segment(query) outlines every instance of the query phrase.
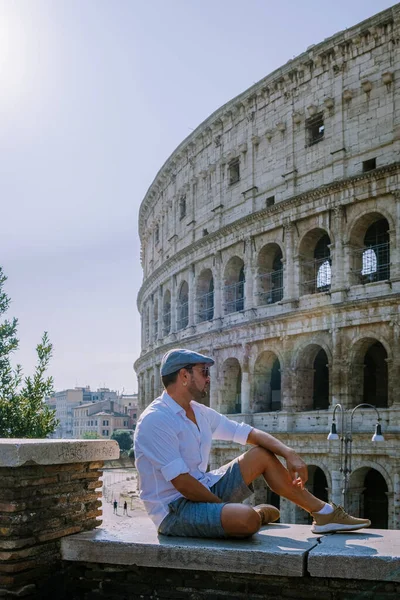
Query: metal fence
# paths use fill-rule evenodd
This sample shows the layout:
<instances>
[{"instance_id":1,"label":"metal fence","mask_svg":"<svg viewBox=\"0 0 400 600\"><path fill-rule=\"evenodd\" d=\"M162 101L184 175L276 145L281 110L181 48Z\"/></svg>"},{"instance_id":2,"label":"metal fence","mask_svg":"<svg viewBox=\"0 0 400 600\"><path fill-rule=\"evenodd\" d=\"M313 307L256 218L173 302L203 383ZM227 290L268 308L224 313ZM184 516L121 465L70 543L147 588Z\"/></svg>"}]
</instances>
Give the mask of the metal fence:
<instances>
[{"instance_id":1,"label":"metal fence","mask_svg":"<svg viewBox=\"0 0 400 600\"><path fill-rule=\"evenodd\" d=\"M303 276L302 289L304 294L310 294L323 292L327 292L330 290L332 274L331 273L331 259L327 257L319 259L314 259L311 261L302 262Z\"/></svg>"},{"instance_id":2,"label":"metal fence","mask_svg":"<svg viewBox=\"0 0 400 600\"><path fill-rule=\"evenodd\" d=\"M257 293L259 300L259 304L262 305L272 304L280 301L283 297L283 270L281 269L268 273L264 273L257 276L260 291Z\"/></svg>"},{"instance_id":3,"label":"metal fence","mask_svg":"<svg viewBox=\"0 0 400 600\"><path fill-rule=\"evenodd\" d=\"M210 292L202 295L198 297L198 319L200 322L213 320L214 314L214 292Z\"/></svg>"},{"instance_id":4,"label":"metal fence","mask_svg":"<svg viewBox=\"0 0 400 600\"><path fill-rule=\"evenodd\" d=\"M360 265L356 270L356 275L359 283L365 284L378 281L386 280L390 278L390 247L389 242L384 242L355 252L356 260L356 265Z\"/></svg>"},{"instance_id":5,"label":"metal fence","mask_svg":"<svg viewBox=\"0 0 400 600\"><path fill-rule=\"evenodd\" d=\"M224 295L225 299L224 306L226 314L245 310L244 309L244 283L245 282L241 281L234 284L224 286Z\"/></svg>"}]
</instances>

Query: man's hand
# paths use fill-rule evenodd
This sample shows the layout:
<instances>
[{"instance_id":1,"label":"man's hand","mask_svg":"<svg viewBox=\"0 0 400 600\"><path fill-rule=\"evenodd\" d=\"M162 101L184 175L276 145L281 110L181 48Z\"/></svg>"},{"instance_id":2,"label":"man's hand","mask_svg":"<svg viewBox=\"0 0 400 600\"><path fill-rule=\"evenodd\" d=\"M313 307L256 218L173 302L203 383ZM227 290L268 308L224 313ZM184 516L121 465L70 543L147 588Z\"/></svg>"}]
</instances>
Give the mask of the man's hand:
<instances>
[{"instance_id":1,"label":"man's hand","mask_svg":"<svg viewBox=\"0 0 400 600\"><path fill-rule=\"evenodd\" d=\"M292 485L298 487L303 490L304 486L308 479L308 471L306 463L292 450L285 456L287 468L292 479Z\"/></svg>"}]
</instances>

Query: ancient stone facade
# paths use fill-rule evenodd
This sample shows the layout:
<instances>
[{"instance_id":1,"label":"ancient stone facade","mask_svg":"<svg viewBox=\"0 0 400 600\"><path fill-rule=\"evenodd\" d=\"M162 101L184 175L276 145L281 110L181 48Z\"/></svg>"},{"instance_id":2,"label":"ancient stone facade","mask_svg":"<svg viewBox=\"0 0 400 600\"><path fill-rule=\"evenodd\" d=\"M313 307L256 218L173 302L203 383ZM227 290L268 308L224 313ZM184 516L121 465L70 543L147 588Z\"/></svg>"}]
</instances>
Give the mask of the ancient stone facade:
<instances>
[{"instance_id":1,"label":"ancient stone facade","mask_svg":"<svg viewBox=\"0 0 400 600\"><path fill-rule=\"evenodd\" d=\"M217 110L178 147L160 170L141 204L139 221L144 279L137 302L142 319L142 354L135 364L139 382L139 402L142 410L160 391L159 363L164 352L179 345L212 354L217 364L213 367L209 406L270 432L295 448L310 465L310 488L340 503L343 481L337 442L326 440L332 419L332 407L339 402L348 410L363 402L377 406L386 442L370 442L377 416L372 408L357 410L352 421L354 433L348 501L351 510L370 515L376 527L400 528L400 401L397 386L400 375L399 302L400 282L400 4L313 47ZM213 452L213 466L234 457L239 451L230 444L217 443ZM288 522L304 522L304 514L281 500L282 519ZM256 494L272 496L260 487ZM351 420L346 412L347 429Z\"/></svg>"}]
</instances>

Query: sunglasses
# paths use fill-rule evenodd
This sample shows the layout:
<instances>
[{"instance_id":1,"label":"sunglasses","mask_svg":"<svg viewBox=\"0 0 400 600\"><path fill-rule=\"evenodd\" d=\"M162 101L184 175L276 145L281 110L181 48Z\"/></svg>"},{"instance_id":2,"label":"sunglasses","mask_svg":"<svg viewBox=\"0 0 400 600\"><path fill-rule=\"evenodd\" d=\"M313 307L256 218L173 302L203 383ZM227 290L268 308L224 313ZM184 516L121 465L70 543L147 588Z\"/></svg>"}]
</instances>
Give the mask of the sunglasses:
<instances>
[{"instance_id":1,"label":"sunglasses","mask_svg":"<svg viewBox=\"0 0 400 600\"><path fill-rule=\"evenodd\" d=\"M202 376L203 374L204 378L208 378L210 375L210 367L206 366L205 366L201 368ZM186 370L191 371L193 370L194 366L195 365L186 365L188 366L184 367Z\"/></svg>"}]
</instances>

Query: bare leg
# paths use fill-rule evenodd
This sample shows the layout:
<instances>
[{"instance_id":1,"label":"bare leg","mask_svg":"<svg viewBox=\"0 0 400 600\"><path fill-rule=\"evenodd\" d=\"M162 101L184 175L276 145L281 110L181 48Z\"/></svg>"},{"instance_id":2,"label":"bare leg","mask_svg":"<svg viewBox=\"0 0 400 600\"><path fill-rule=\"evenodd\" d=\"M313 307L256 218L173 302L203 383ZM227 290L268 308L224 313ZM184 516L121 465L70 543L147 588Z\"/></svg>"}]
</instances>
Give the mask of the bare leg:
<instances>
[{"instance_id":1,"label":"bare leg","mask_svg":"<svg viewBox=\"0 0 400 600\"><path fill-rule=\"evenodd\" d=\"M233 537L249 537L258 531L261 526L261 519L259 514L250 506L242 504L230 503L224 505L221 515L221 523L223 528L227 534Z\"/></svg>"},{"instance_id":2,"label":"bare leg","mask_svg":"<svg viewBox=\"0 0 400 600\"><path fill-rule=\"evenodd\" d=\"M305 489L303 490L298 487L293 485L289 472L287 470L273 453L260 447L255 447L239 457L239 465L244 481L248 485L259 476L263 475L269 487L278 495L288 499L297 505L309 512L317 512L322 509L325 503L314 496L310 492Z\"/></svg>"}]
</instances>

